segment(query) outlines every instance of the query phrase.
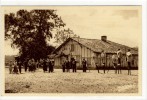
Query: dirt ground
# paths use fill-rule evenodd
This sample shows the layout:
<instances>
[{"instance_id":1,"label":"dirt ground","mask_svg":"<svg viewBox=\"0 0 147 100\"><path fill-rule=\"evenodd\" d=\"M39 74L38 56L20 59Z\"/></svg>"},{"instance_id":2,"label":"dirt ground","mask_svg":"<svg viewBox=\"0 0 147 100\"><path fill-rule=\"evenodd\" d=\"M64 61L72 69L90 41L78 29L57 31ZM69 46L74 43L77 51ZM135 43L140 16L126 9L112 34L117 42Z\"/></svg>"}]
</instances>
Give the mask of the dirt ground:
<instances>
[{"instance_id":1,"label":"dirt ground","mask_svg":"<svg viewBox=\"0 0 147 100\"><path fill-rule=\"evenodd\" d=\"M87 73L83 73L82 70L78 70L77 73L71 73L73 72L67 73L63 73L61 69L56 69L55 68L54 73L47 73L49 72L44 73L41 68L35 71L37 72L27 72L25 73L23 68L22 74L9 74L8 68L6 68L5 77L5 92L8 93L138 93L138 72L137 70L133 70L132 73L132 75L127 75L127 71L125 70L122 71L122 74L114 74L114 70L109 71L109 72L105 74L104 75L102 70L101 69L99 74L97 71L98 70L91 70L90 72L88 71Z\"/></svg>"}]
</instances>

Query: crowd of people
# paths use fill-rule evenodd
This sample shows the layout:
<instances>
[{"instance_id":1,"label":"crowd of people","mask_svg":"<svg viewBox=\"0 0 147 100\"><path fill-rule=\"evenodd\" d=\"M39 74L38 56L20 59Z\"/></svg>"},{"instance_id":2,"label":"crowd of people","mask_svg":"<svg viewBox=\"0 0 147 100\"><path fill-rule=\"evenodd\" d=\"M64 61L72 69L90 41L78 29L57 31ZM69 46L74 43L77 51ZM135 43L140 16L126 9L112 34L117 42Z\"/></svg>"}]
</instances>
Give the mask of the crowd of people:
<instances>
[{"instance_id":1,"label":"crowd of people","mask_svg":"<svg viewBox=\"0 0 147 100\"><path fill-rule=\"evenodd\" d=\"M63 72L70 72L70 69L72 69L72 72L77 72L77 61L73 58L71 58L70 62L67 58L65 61L64 60L62 66ZM83 72L87 72L86 71L88 68L87 62L84 58L82 61Z\"/></svg>"},{"instance_id":2,"label":"crowd of people","mask_svg":"<svg viewBox=\"0 0 147 100\"><path fill-rule=\"evenodd\" d=\"M113 66L115 70L116 75L117 74L121 74L121 71L122 63L121 63L123 59L121 58L123 58L123 54L121 50L122 49L118 49L117 53L112 55L112 60ZM76 67L77 69L76 65L76 61L73 57L70 61L67 59L63 62L62 66L63 72L70 72L70 68L71 70L72 68L73 72L76 72ZM128 51L126 53L126 60L128 67L128 75L131 75L131 64L133 59L132 58L132 54L129 48ZM101 55L101 65L99 65L103 67L103 70L105 74L106 64L106 52L105 54L104 50L102 50ZM87 61L86 62L85 57L82 61L82 64L83 72L86 72L88 68ZM100 67L96 64L98 71L99 73L99 68L97 67Z\"/></svg>"},{"instance_id":3,"label":"crowd of people","mask_svg":"<svg viewBox=\"0 0 147 100\"><path fill-rule=\"evenodd\" d=\"M121 74L121 69L122 65L121 61L122 62L123 59L124 61L123 56L123 54L121 50L122 49L118 49L117 53L112 55L112 60L113 66L115 70L116 75L117 74ZM130 49L128 49L128 51L126 53L126 59L128 71L128 75L131 75L131 64L133 60L132 54ZM104 74L105 73L105 69L106 65L105 56L106 58L104 51L102 51L101 56L102 65L104 70Z\"/></svg>"},{"instance_id":4,"label":"crowd of people","mask_svg":"<svg viewBox=\"0 0 147 100\"><path fill-rule=\"evenodd\" d=\"M21 73L21 69L23 65L25 69L25 72L29 71L30 72L35 72L40 66L43 70L43 72L49 72L49 73L54 71L54 62L49 59L41 59L36 61L33 59L28 59L30 60L25 60L22 64L20 61L16 61L14 62L10 61L10 65L9 70L10 74L13 73L17 73L15 74ZM117 53L112 55L112 60L113 66L115 69L115 73L117 74L121 73L121 69L122 63L121 65L122 57L123 55L121 50L119 48L117 52ZM63 72L70 72L70 69L72 69L72 72L77 72L77 61L73 58L72 57L70 61L69 61L68 57L64 62L63 60L62 68ZM131 68L132 56L132 52L131 54L130 50L129 48L126 54L126 59L128 67L128 75L131 75ZM105 50L102 50L101 55L101 65L103 68L105 74L106 60L106 55L104 51ZM84 58L82 61L82 64L83 72L87 72L86 71L88 68L87 62ZM98 71L99 73L99 70Z\"/></svg>"},{"instance_id":5,"label":"crowd of people","mask_svg":"<svg viewBox=\"0 0 147 100\"><path fill-rule=\"evenodd\" d=\"M70 70L71 68L73 72L76 72L77 70L77 63L76 65L77 61L73 58L72 57L70 62L67 58L64 62L63 60L62 68L63 72L70 72Z\"/></svg>"},{"instance_id":6,"label":"crowd of people","mask_svg":"<svg viewBox=\"0 0 147 100\"><path fill-rule=\"evenodd\" d=\"M26 73L28 71L31 72L35 72L39 67L43 69L43 72L49 72L50 73L54 71L54 62L49 59L44 59L36 60L36 61L33 59L28 59L30 60L26 59L23 63L19 60L15 60L14 63L11 59L9 66L9 72L10 74L14 73L15 74L19 74L20 73L21 74L22 67L24 67Z\"/></svg>"}]
</instances>

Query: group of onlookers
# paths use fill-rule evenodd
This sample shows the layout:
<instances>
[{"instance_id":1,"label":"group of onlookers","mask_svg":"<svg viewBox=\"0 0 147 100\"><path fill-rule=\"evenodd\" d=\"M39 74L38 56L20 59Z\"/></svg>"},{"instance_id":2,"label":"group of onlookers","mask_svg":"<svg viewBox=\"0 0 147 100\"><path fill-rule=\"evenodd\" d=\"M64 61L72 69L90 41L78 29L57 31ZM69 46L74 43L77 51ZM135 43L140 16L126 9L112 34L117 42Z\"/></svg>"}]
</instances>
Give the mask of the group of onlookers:
<instances>
[{"instance_id":1,"label":"group of onlookers","mask_svg":"<svg viewBox=\"0 0 147 100\"><path fill-rule=\"evenodd\" d=\"M119 73L117 74L121 73L122 63L121 63L123 59L121 58L123 58L123 54L121 50L122 49L118 49L117 53L115 53L112 55L112 59L113 67L115 68L115 72L116 74ZM70 61L67 59L64 61L63 62L62 66L63 72L70 72L70 68L71 70L72 68L73 72L76 72L77 67L76 66L76 61L73 57ZM128 74L131 75L131 65L133 58L132 59L132 54L129 48L128 51L126 53L126 59L128 67ZM101 55L101 65L99 66L102 66L104 71L105 74L106 64L106 52L105 54L104 50L102 50ZM85 57L82 61L82 64L83 72L87 72L85 71L88 69L87 60L86 62ZM98 70L98 65L96 65L97 67ZM99 73L99 70L98 71Z\"/></svg>"},{"instance_id":2,"label":"group of onlookers","mask_svg":"<svg viewBox=\"0 0 147 100\"><path fill-rule=\"evenodd\" d=\"M12 72L17 74L22 72L21 71L22 66L24 66L25 70L25 73L28 69L29 72L35 72L36 69L40 67L44 69L43 70L44 72L48 71L49 72L53 72L54 66L54 62L49 59L44 59L36 60L36 61L33 59L28 59L30 60L26 60L22 63L19 61L13 61L15 62L10 61L10 65L9 69L10 75ZM113 66L115 69L115 73L117 74L121 73L121 69L122 63L121 65L123 55L121 50L119 48L117 52L117 53L112 55L112 60ZM62 68L63 72L70 72L70 69L72 69L74 73L75 72L77 71L77 64L76 66L77 61L73 58L70 59L72 60L66 59L67 60L63 61ZM126 53L126 59L128 67L128 74L131 75L131 68L132 56L132 52L131 54L130 49L128 49L128 51ZM101 65L103 68L105 74L106 60L106 55L104 51L105 50L102 50L101 55ZM82 64L83 72L86 72L87 68L87 62L84 58L82 61Z\"/></svg>"},{"instance_id":3,"label":"group of onlookers","mask_svg":"<svg viewBox=\"0 0 147 100\"><path fill-rule=\"evenodd\" d=\"M115 72L116 74L119 73L117 74L121 73L121 71L122 63L121 63L123 59L123 54L121 50L122 49L118 49L117 53L112 55L112 59L113 67L115 68ZM128 69L128 75L131 75L131 64L133 60L132 54L130 49L127 50L129 51L127 51L125 56L126 56L127 65ZM101 54L102 66L104 67L106 66L105 63L106 65L105 60L105 56L106 58L104 51L103 50ZM104 74L105 72L105 68L104 69Z\"/></svg>"},{"instance_id":4,"label":"group of onlookers","mask_svg":"<svg viewBox=\"0 0 147 100\"><path fill-rule=\"evenodd\" d=\"M41 61L43 63L39 63L41 64L39 65L43 67L43 71L45 72L48 71L49 73L54 71L54 67L53 69L54 65L54 62L49 60L50 59L43 59L45 60Z\"/></svg>"},{"instance_id":5,"label":"group of onlookers","mask_svg":"<svg viewBox=\"0 0 147 100\"><path fill-rule=\"evenodd\" d=\"M10 74L15 73L16 74L21 73L21 69L22 65L21 67L21 62L14 61L14 63L11 59L9 66L9 72Z\"/></svg>"},{"instance_id":6,"label":"group of onlookers","mask_svg":"<svg viewBox=\"0 0 147 100\"><path fill-rule=\"evenodd\" d=\"M77 70L77 64L76 66L77 62L73 57L70 61L67 59L64 61L63 62L62 66L63 72L70 72L70 69L72 69L72 72L76 72ZM87 67L87 62L84 58L82 61L83 72L86 72L88 65Z\"/></svg>"},{"instance_id":7,"label":"group of onlookers","mask_svg":"<svg viewBox=\"0 0 147 100\"><path fill-rule=\"evenodd\" d=\"M27 65L25 67L25 73L29 67L29 72L35 72L36 69L38 64L34 59L30 59L29 61L28 59ZM27 69L27 67L28 67L28 68Z\"/></svg>"},{"instance_id":8,"label":"group of onlookers","mask_svg":"<svg viewBox=\"0 0 147 100\"><path fill-rule=\"evenodd\" d=\"M26 73L27 71L31 72L35 72L37 70L35 69L42 68L45 73L46 71L50 72L48 73L53 72L54 62L49 59L44 59L36 60L36 61L33 59L28 59L30 60L26 59L23 63L21 61L17 60L13 61L11 60L9 64L9 72L10 74L14 73L15 74L19 74L20 73L21 74L22 67L24 67Z\"/></svg>"},{"instance_id":9,"label":"group of onlookers","mask_svg":"<svg viewBox=\"0 0 147 100\"><path fill-rule=\"evenodd\" d=\"M70 68L71 70L72 68L73 72L76 72L77 68L76 63L77 63L75 59L73 57L70 62L67 58L63 63L62 66L63 72L70 72Z\"/></svg>"},{"instance_id":10,"label":"group of onlookers","mask_svg":"<svg viewBox=\"0 0 147 100\"><path fill-rule=\"evenodd\" d=\"M9 72L10 74L14 73L19 74L17 73L22 71L18 70L18 65L16 61L13 62L11 59L9 66ZM20 68L19 67L19 69L20 69Z\"/></svg>"}]
</instances>

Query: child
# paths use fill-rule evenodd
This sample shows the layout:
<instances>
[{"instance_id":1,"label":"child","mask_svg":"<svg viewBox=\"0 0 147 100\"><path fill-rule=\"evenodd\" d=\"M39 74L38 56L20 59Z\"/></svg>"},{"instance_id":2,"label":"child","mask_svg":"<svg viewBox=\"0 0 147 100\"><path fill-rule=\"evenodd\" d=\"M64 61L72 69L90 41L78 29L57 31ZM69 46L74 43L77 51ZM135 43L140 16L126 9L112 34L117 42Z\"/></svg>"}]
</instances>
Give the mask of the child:
<instances>
[{"instance_id":1,"label":"child","mask_svg":"<svg viewBox=\"0 0 147 100\"><path fill-rule=\"evenodd\" d=\"M15 61L14 64L14 68L13 72L16 74L18 74L18 70L17 61Z\"/></svg>"},{"instance_id":2,"label":"child","mask_svg":"<svg viewBox=\"0 0 147 100\"><path fill-rule=\"evenodd\" d=\"M9 64L9 74L13 73L12 72L13 64L12 59Z\"/></svg>"}]
</instances>

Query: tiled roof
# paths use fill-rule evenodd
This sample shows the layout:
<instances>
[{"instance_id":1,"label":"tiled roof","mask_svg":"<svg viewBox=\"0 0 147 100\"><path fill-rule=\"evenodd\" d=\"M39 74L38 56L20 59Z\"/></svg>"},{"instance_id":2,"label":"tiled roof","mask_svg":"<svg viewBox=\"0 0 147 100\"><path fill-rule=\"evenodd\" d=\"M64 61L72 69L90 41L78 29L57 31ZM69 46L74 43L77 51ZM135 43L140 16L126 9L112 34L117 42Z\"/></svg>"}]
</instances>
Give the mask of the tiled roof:
<instances>
[{"instance_id":1,"label":"tiled roof","mask_svg":"<svg viewBox=\"0 0 147 100\"><path fill-rule=\"evenodd\" d=\"M102 52L100 51L104 50L104 52L109 53L116 53L118 49L121 49L122 53L123 53L125 54L129 48L131 50L132 54L138 54L138 50L127 46L125 45L120 44L107 40L106 42L98 39L89 39L83 38L73 37L68 39L66 40L68 41L66 41L58 47L55 51L59 50L63 45L64 45L71 39L79 43L79 44L84 46L90 49L95 52Z\"/></svg>"},{"instance_id":2,"label":"tiled roof","mask_svg":"<svg viewBox=\"0 0 147 100\"><path fill-rule=\"evenodd\" d=\"M133 54L138 54L138 50L132 48L124 45L120 44L107 40L106 42L98 39L91 39L81 38L73 37L75 38L70 38L72 39L83 45L88 48L95 52L101 52L103 50L107 53L116 53L118 49L122 49L120 50L124 53L126 53L129 48Z\"/></svg>"}]
</instances>

